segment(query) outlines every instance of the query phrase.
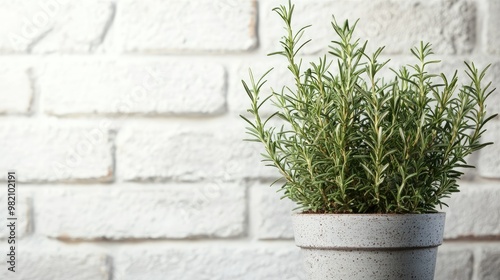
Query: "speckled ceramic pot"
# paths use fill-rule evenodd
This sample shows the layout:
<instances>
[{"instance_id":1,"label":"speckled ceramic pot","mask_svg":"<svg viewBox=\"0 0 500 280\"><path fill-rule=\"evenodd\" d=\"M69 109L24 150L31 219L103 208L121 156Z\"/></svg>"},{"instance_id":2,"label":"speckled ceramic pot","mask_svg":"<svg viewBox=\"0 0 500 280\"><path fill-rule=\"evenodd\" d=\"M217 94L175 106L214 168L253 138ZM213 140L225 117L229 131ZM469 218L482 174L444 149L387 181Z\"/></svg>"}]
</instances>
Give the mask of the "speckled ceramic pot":
<instances>
[{"instance_id":1,"label":"speckled ceramic pot","mask_svg":"<svg viewBox=\"0 0 500 280\"><path fill-rule=\"evenodd\" d=\"M373 214L293 214L293 222L296 246L300 246L305 263L305 268L310 280L324 280L329 279L342 280L405 280L409 279L426 280L433 280L438 246L442 244L445 219L445 212L434 214L389 214L385 215Z\"/></svg>"}]
</instances>

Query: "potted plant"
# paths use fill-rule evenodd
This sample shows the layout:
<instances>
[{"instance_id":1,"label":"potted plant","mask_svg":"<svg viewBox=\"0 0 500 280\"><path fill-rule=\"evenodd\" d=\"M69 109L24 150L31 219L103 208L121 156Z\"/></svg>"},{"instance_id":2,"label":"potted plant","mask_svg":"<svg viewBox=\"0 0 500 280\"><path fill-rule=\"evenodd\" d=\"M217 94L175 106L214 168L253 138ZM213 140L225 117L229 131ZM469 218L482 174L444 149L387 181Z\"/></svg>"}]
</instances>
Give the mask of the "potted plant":
<instances>
[{"instance_id":1,"label":"potted plant","mask_svg":"<svg viewBox=\"0 0 500 280\"><path fill-rule=\"evenodd\" d=\"M493 91L483 81L486 69L479 71L473 63L466 64L469 81L463 85L459 85L456 71L452 77L428 73L428 65L440 62L429 60L431 45L422 43L411 51L417 63L393 71L394 77L389 80L379 79L379 73L388 62L379 62L380 48L370 55L366 53L366 42L362 43L354 37L355 24L331 22L338 38L332 42L329 53L334 61L324 55L305 69L296 54L308 41L300 43L305 27L295 32L292 28L293 4L274 8L285 24L286 34L281 41L282 51L271 54L285 56L296 85L292 88L286 87L262 97L266 74L257 80L250 74L250 83L243 82L243 86L251 101L249 112L252 118L241 116L248 124L247 131L251 138L246 140L261 142L265 149L263 161L279 170L281 177L283 196L293 200L303 212L293 215L295 242L302 250L309 279L433 279L437 248L442 243L445 215L437 210L446 204L442 200L458 190L458 182L464 168L474 167L466 163L466 156L492 143L481 143L480 139L486 123L497 115L486 115L486 100ZM271 100L278 111L268 117L263 117L260 111L262 105Z\"/></svg>"}]
</instances>

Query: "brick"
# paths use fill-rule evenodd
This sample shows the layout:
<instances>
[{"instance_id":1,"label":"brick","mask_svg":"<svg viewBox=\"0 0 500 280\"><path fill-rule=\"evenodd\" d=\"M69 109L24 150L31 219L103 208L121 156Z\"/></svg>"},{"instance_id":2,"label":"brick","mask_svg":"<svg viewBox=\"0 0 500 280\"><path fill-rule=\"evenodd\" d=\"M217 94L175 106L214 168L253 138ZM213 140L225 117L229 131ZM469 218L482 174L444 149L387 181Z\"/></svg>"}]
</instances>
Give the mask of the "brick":
<instances>
[{"instance_id":1,"label":"brick","mask_svg":"<svg viewBox=\"0 0 500 280\"><path fill-rule=\"evenodd\" d=\"M149 248L122 250L116 258L114 275L116 280L145 280L176 279L181 280L200 279L223 280L227 279L242 280L264 279L269 280L297 280L306 279L303 274L299 251L291 242L288 246L269 246L265 248L255 246L251 248L198 246L194 248L186 246L179 248Z\"/></svg>"},{"instance_id":2,"label":"brick","mask_svg":"<svg viewBox=\"0 0 500 280\"><path fill-rule=\"evenodd\" d=\"M124 186L114 188L92 187L73 187L69 189L48 189L38 193L34 201L36 233L65 240L80 239L84 240L99 239L158 239L162 238L233 237L244 235L246 226L245 188L241 186L218 183L213 182L202 185L181 185L128 187ZM64 211L56 211L52 209L64 209ZM221 219L213 217L225 217Z\"/></svg>"},{"instance_id":3,"label":"brick","mask_svg":"<svg viewBox=\"0 0 500 280\"><path fill-rule=\"evenodd\" d=\"M487 102L487 111L490 115L495 113L500 114L500 60L495 60L493 61L485 61L485 65L488 63L492 63L492 66L488 70L487 74L484 79L485 82L492 82L492 85L490 86L490 90L497 89L490 96Z\"/></svg>"},{"instance_id":4,"label":"brick","mask_svg":"<svg viewBox=\"0 0 500 280\"><path fill-rule=\"evenodd\" d=\"M460 193L453 194L447 203L451 206L447 209L445 209L447 213L445 229L445 239L470 238L490 238L500 236L500 225L498 222L500 219L500 206L497 201L500 201L500 185L493 183L460 182Z\"/></svg>"},{"instance_id":5,"label":"brick","mask_svg":"<svg viewBox=\"0 0 500 280\"><path fill-rule=\"evenodd\" d=\"M36 239L25 241L19 246L17 253L18 257L15 273L8 271L6 262L2 261L0 264L0 279L25 280L60 280L64 279L85 280L93 279L98 280L106 280L110 279L110 260L105 254L93 252L85 250L80 247L66 248L57 244L36 238Z\"/></svg>"},{"instance_id":6,"label":"brick","mask_svg":"<svg viewBox=\"0 0 500 280\"><path fill-rule=\"evenodd\" d=\"M121 48L126 52L165 53L180 51L215 51L219 52L234 51L245 51L251 49L257 45L256 26L257 19L256 10L256 2L252 0L239 1L225 0L205 0L193 2L179 1L171 1L167 3L160 0L150 0L144 1L128 0L122 2L117 17L116 31L114 35L116 48Z\"/></svg>"},{"instance_id":7,"label":"brick","mask_svg":"<svg viewBox=\"0 0 500 280\"><path fill-rule=\"evenodd\" d=\"M451 54L470 53L475 45L475 5L465 0L452 1L442 0L420 1L416 0L406 1L383 0L367 1L360 0L322 1L312 1L300 0L295 2L296 6L294 22L295 30L310 24L314 25L305 33L304 39L315 39L304 49L304 53L313 53L327 50L327 46L335 37L330 24L332 12L336 17L338 22L343 23L347 14L350 24L359 18L355 36L369 41L370 51L380 46L386 46L385 53L398 54L410 54L409 49L423 41L427 41L433 44L436 53ZM266 0L262 5L262 45L266 51L275 51L279 49L278 41L284 34L281 19L270 10L278 4L271 0Z\"/></svg>"},{"instance_id":8,"label":"brick","mask_svg":"<svg viewBox=\"0 0 500 280\"><path fill-rule=\"evenodd\" d=\"M473 254L471 250L467 249L455 249L450 245L448 246L444 245L439 248L438 253L435 276L435 280L472 280L473 264Z\"/></svg>"},{"instance_id":9,"label":"brick","mask_svg":"<svg viewBox=\"0 0 500 280\"><path fill-rule=\"evenodd\" d=\"M31 210L32 211L31 197L19 188L20 186L19 184L15 184L17 185L15 201L15 216L17 217L16 224L16 238L23 238L31 232L32 222ZM7 185L5 182L5 189L0 192L0 205L4 208L3 211L0 211L0 219L3 221L7 221L8 216L7 205ZM10 235L10 229L5 226L0 226L0 240L7 239ZM4 240L5 244L8 243Z\"/></svg>"},{"instance_id":10,"label":"brick","mask_svg":"<svg viewBox=\"0 0 500 280\"><path fill-rule=\"evenodd\" d=\"M192 181L212 179L219 180L234 180L250 178L276 178L279 174L277 170L260 163L261 158L260 153L261 144L245 142L241 139L246 138L243 120L230 119L228 120L210 120L194 122L182 122L154 124L147 124L140 122L126 126L117 135L117 154L118 176L121 180L130 181L163 181L167 180Z\"/></svg>"},{"instance_id":11,"label":"brick","mask_svg":"<svg viewBox=\"0 0 500 280\"><path fill-rule=\"evenodd\" d=\"M55 63L47 66L43 75L39 79L41 94L45 112L54 115L103 114L121 114L174 115L201 115L218 114L225 111L225 72L223 66L212 63L190 63L179 61L169 61L154 63L130 62L71 62Z\"/></svg>"},{"instance_id":12,"label":"brick","mask_svg":"<svg viewBox=\"0 0 500 280\"><path fill-rule=\"evenodd\" d=\"M483 248L481 251L481 256L479 264L477 280L495 280L500 279L500 272L499 268L500 266L500 248L497 244L497 246L492 246L489 248Z\"/></svg>"},{"instance_id":13,"label":"brick","mask_svg":"<svg viewBox=\"0 0 500 280\"><path fill-rule=\"evenodd\" d=\"M500 54L500 30L497 28L500 24L500 18L497 16L500 12L500 3L496 0L486 0L487 10L485 17L485 24L484 29L486 30L482 33L486 35L484 37L485 43L484 45L485 51L491 54Z\"/></svg>"},{"instance_id":14,"label":"brick","mask_svg":"<svg viewBox=\"0 0 500 280\"><path fill-rule=\"evenodd\" d=\"M0 113L16 113L25 114L30 111L31 103L33 96L33 92L29 75L29 69L24 65L10 63L8 62L2 62L0 68Z\"/></svg>"},{"instance_id":15,"label":"brick","mask_svg":"<svg viewBox=\"0 0 500 280\"><path fill-rule=\"evenodd\" d=\"M496 120L492 120L486 127L487 131L483 135L482 142L494 142L494 145L489 145L479 152L478 165L478 172L482 177L500 179L500 159L498 155L500 154L500 121Z\"/></svg>"},{"instance_id":16,"label":"brick","mask_svg":"<svg viewBox=\"0 0 500 280\"><path fill-rule=\"evenodd\" d=\"M253 187L255 201L252 208L255 212L255 224L257 237L260 239L293 239L294 235L292 224L292 211L297 205L287 198L279 199L283 196L283 192L277 192L280 183L273 186L263 185L257 185Z\"/></svg>"},{"instance_id":17,"label":"brick","mask_svg":"<svg viewBox=\"0 0 500 280\"><path fill-rule=\"evenodd\" d=\"M28 182L83 181L107 181L112 178L113 168L113 163L107 127L102 127L98 124L68 123L49 120L8 119L0 122L0 137L6 141L0 147L0 152L2 156L0 163L0 170L8 170L15 169L18 173L18 182Z\"/></svg>"},{"instance_id":18,"label":"brick","mask_svg":"<svg viewBox=\"0 0 500 280\"><path fill-rule=\"evenodd\" d=\"M34 3L28 0L18 1L10 1L4 0L1 5L0 16L3 20L0 30L0 52L15 53L51 53L55 52L82 53L92 52L101 44L114 17L115 7L113 2L96 0L80 2L58 0L38 1Z\"/></svg>"}]
</instances>

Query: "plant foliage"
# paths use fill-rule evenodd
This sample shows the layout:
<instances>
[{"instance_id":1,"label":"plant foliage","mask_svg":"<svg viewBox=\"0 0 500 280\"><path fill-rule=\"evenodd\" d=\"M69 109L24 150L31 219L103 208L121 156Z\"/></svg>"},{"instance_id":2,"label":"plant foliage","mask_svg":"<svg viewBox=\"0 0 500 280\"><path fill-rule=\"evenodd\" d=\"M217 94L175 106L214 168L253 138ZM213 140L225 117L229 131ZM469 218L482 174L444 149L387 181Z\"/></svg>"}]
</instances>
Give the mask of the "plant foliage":
<instances>
[{"instance_id":1,"label":"plant foliage","mask_svg":"<svg viewBox=\"0 0 500 280\"><path fill-rule=\"evenodd\" d=\"M389 81L379 78L379 72L388 62L379 62L380 48L370 55L365 52L367 43L353 38L356 24L339 24L333 19L332 26L338 38L332 42L329 53L334 59L324 56L304 70L296 55L308 41L300 43L306 27L294 32L292 28L293 4L273 9L285 23L286 34L281 41L282 50L270 55L280 55L288 59L288 68L295 79L295 89L286 87L263 98L261 94L267 73L257 81L250 72L250 83L243 82L243 86L251 101L249 112L253 118L242 117L249 125L247 131L251 138L246 140L261 142L265 146L264 161L277 168L286 181L283 186L284 196L294 201L306 212L321 213L429 213L446 204L441 200L458 191L457 181L462 174L461 168L470 168L465 159L470 154L492 143L480 143L480 138L485 131L484 125L497 115L486 116L486 100L493 91L483 80L487 69L478 70L475 65L466 63L468 84L458 86L457 71L451 78L441 74L430 74L427 66L440 62L429 60L431 45L422 43L411 50L417 61L416 65L409 65L393 72L395 77ZM262 105L270 100L278 108L277 112L265 119L259 111ZM280 118L286 125L273 127L274 118Z\"/></svg>"}]
</instances>

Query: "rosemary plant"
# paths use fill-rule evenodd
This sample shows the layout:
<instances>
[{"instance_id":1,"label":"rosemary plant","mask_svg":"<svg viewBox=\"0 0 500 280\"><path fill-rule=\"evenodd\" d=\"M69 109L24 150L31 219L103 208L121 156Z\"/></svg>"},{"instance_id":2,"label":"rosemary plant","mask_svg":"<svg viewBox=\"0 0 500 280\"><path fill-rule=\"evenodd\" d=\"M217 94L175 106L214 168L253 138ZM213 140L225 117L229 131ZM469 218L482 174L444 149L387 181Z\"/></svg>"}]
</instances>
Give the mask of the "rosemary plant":
<instances>
[{"instance_id":1,"label":"rosemary plant","mask_svg":"<svg viewBox=\"0 0 500 280\"><path fill-rule=\"evenodd\" d=\"M269 55L280 55L286 58L295 82L295 88L284 87L281 91L274 91L262 97L266 74L256 81L250 71L250 83L243 82L243 86L251 101L249 112L253 118L242 117L249 125L247 132L252 138L247 140L260 142L265 146L264 160L267 164L276 167L284 179L284 196L296 202L303 211L314 213L428 213L437 211L437 207L447 206L442 200L458 190L457 182L463 173L461 168L472 168L465 162L468 155L493 143L481 143L480 138L485 131L484 125L497 115L486 116L486 100L493 91L483 80L487 68L479 71L474 64L466 64L469 81L464 85L458 85L457 71L451 78L441 74L428 73L428 65L440 62L428 59L432 53L431 46L423 43L411 50L417 62L393 72L395 77L389 81L379 78L379 72L388 62L379 62L380 48L370 55L365 50L368 43L352 38L356 24L338 23L333 19L332 26L338 37L330 46L329 56L324 56L304 70L296 54L308 42L300 42L306 26L296 32L292 29L293 4L274 8L285 24L286 34L281 41L282 50ZM262 105L270 100L278 111L265 119L259 111ZM284 126L272 126L276 117L284 121Z\"/></svg>"}]
</instances>

